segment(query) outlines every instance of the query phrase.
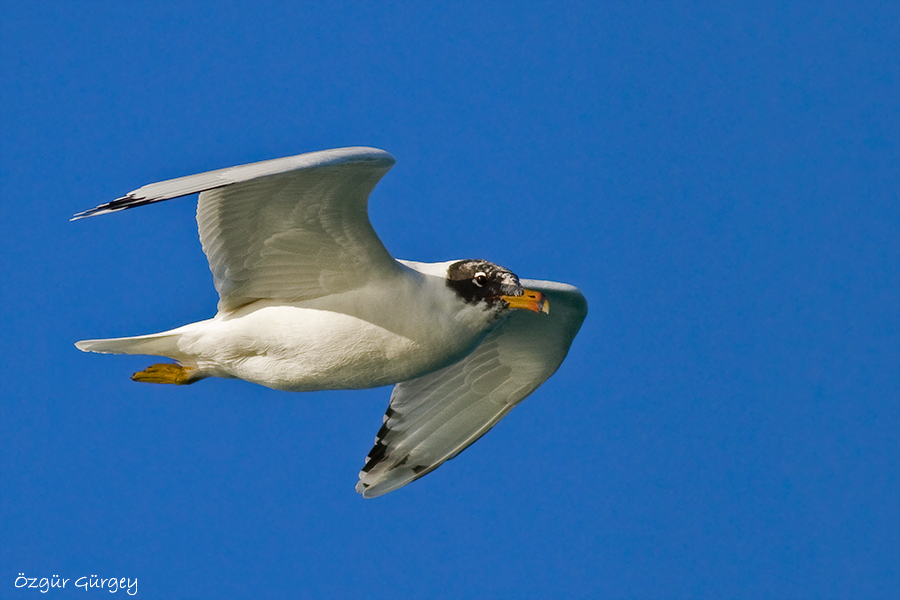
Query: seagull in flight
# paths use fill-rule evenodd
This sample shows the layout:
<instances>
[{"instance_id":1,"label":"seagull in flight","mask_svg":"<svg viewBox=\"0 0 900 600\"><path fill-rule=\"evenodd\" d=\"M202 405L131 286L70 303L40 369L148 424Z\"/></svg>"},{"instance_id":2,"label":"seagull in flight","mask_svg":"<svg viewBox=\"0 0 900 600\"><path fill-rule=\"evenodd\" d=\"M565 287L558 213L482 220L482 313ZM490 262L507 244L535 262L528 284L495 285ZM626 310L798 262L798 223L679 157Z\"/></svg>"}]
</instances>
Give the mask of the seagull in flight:
<instances>
[{"instance_id":1,"label":"seagull in flight","mask_svg":"<svg viewBox=\"0 0 900 600\"><path fill-rule=\"evenodd\" d=\"M581 292L573 286L547 281L521 280L510 270L478 258L429 263L393 259L369 222L367 207L370 192L396 161L388 152L372 148L354 147L315 152L238 166L146 185L122 197L75 215L72 220L105 214L198 193L197 218L199 234L220 300L213 318L151 335L78 341L75 346L82 351L167 357L175 363L154 364L132 376L133 381L188 385L208 377L236 378L285 391L347 390L395 385L382 424L360 473L356 490L366 498L381 496L427 474L474 443L559 368L586 315L588 306Z\"/></svg>"}]
</instances>

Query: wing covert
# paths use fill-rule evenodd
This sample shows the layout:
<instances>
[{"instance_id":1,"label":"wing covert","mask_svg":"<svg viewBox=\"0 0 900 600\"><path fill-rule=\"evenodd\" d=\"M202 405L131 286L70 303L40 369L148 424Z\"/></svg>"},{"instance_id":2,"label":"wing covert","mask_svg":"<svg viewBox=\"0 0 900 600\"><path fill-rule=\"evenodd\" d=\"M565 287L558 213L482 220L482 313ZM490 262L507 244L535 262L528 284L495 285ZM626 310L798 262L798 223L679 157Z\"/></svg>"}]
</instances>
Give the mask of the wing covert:
<instances>
[{"instance_id":1,"label":"wing covert","mask_svg":"<svg viewBox=\"0 0 900 600\"><path fill-rule=\"evenodd\" d=\"M374 445L360 474L356 490L367 498L383 495L425 475L461 452L487 432L515 406L535 390L559 368L587 313L586 301L578 288L553 282L522 280L522 286L543 292L550 299L550 315L516 311L487 336L475 350L457 363L425 376L396 385Z\"/></svg>"}]
</instances>

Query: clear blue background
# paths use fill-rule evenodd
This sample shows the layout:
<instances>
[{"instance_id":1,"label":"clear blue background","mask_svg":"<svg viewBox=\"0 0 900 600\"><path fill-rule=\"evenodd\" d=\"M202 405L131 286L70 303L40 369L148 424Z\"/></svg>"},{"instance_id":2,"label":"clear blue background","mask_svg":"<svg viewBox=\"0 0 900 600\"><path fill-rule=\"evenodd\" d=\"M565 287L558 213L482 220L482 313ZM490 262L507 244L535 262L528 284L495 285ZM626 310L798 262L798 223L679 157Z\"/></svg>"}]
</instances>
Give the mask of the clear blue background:
<instances>
[{"instance_id":1,"label":"clear blue background","mask_svg":"<svg viewBox=\"0 0 900 600\"><path fill-rule=\"evenodd\" d=\"M43 597L13 585L17 575L132 577L146 598L897 598L900 594L900 232L900 47L898 3L416 2L14 2L2 1L2 203L2 459L0 598ZM389 389L297 395L234 381L208 380L186 388L134 384L128 377L153 359L82 354L71 345L77 339L147 333L210 317L217 302L188 199L69 224L68 217L144 184L242 163L351 144L388 149L399 161L371 196L371 220L394 256L424 261L484 256L526 277L565 280L583 289L591 312L561 371L482 440L431 475L387 497L365 502L352 488L388 401ZM108 592L71 589L46 596L98 598Z\"/></svg>"}]
</instances>

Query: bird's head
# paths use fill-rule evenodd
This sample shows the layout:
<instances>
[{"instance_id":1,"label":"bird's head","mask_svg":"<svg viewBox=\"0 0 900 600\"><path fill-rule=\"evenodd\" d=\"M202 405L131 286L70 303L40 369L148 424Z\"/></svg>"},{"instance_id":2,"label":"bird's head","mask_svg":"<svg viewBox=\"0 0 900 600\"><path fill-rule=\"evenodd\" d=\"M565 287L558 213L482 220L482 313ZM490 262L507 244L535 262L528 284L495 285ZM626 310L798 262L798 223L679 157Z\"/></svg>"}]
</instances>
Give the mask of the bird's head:
<instances>
[{"instance_id":1,"label":"bird's head","mask_svg":"<svg viewBox=\"0 0 900 600\"><path fill-rule=\"evenodd\" d=\"M467 303L475 304L484 303L487 307L498 310L513 309L521 309L549 313L549 302L541 292L525 289L521 285L517 276L507 269L485 260L475 259L468 259L455 262L448 267L447 284L460 297Z\"/></svg>"}]
</instances>

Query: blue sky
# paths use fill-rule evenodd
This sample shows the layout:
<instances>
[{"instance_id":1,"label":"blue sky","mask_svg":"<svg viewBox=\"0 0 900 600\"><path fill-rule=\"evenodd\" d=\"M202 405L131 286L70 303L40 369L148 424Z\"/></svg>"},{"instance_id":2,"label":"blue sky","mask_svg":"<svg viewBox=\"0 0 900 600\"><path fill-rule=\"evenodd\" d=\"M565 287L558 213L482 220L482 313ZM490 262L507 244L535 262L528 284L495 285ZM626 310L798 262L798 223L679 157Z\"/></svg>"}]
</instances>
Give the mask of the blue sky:
<instances>
[{"instance_id":1,"label":"blue sky","mask_svg":"<svg viewBox=\"0 0 900 600\"><path fill-rule=\"evenodd\" d=\"M139 596L151 598L674 598L896 598L900 592L900 172L900 13L895 3L560 3L217 2L157 3L0 1L0 226L3 238L0 493L0 597L38 597L37 589L15 589L16 576L70 578L48 596L95 598L106 591L71 589L79 576L137 578ZM570 282L584 290L591 311L561 370L477 444L424 479L380 499L365 501L352 488L387 404L390 389L289 395L237 381L209 380L184 388L133 384L128 377L153 359L82 354L71 345L78 339L154 332L213 316L217 296L197 237L192 198L70 224L68 217L147 183L258 160L353 144L391 151L398 163L371 195L371 221L396 257L429 261L483 256L528 277Z\"/></svg>"}]
</instances>

